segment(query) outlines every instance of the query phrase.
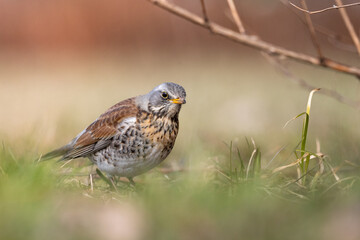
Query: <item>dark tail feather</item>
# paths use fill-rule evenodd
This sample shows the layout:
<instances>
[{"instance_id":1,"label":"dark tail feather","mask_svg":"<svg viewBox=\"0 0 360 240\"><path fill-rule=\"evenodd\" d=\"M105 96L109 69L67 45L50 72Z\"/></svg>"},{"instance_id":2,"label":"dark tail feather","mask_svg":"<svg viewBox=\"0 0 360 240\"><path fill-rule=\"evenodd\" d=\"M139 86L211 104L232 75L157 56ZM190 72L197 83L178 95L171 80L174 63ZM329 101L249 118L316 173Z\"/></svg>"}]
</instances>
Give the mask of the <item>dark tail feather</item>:
<instances>
[{"instance_id":1,"label":"dark tail feather","mask_svg":"<svg viewBox=\"0 0 360 240\"><path fill-rule=\"evenodd\" d=\"M63 156L65 155L71 150L71 146L67 145L64 146L59 148L52 151L48 153L47 153L41 157L40 161L45 161L62 156L62 158L59 159L59 161L64 160L66 159Z\"/></svg>"}]
</instances>

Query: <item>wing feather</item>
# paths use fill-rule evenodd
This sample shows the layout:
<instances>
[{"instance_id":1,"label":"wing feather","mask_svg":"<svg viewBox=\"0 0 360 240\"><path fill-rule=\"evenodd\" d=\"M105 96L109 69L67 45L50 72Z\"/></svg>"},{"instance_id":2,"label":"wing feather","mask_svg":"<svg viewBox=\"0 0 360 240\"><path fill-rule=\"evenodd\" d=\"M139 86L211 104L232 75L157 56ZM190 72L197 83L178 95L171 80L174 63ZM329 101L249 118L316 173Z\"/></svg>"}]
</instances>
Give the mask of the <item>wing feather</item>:
<instances>
[{"instance_id":1,"label":"wing feather","mask_svg":"<svg viewBox=\"0 0 360 240\"><path fill-rule=\"evenodd\" d=\"M90 154L100 150L106 147L111 144L111 140L118 132L118 125L124 120L130 117L136 117L136 115L138 110L135 103L135 98L131 98L118 103L110 108L91 124L78 136L67 145L62 148L66 147L66 153L62 152L63 158L61 159L65 160L80 157L84 157Z\"/></svg>"},{"instance_id":2,"label":"wing feather","mask_svg":"<svg viewBox=\"0 0 360 240\"><path fill-rule=\"evenodd\" d=\"M73 149L71 150L63 156L62 160L72 159L87 155L93 151L95 143L81 148Z\"/></svg>"}]
</instances>

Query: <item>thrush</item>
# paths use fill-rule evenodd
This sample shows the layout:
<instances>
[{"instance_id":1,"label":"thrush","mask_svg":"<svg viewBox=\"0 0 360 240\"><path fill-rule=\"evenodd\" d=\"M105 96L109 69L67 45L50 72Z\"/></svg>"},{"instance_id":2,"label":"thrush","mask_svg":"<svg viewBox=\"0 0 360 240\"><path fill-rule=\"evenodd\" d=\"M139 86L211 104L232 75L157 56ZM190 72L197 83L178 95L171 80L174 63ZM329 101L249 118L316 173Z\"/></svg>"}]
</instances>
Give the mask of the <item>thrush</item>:
<instances>
[{"instance_id":1,"label":"thrush","mask_svg":"<svg viewBox=\"0 0 360 240\"><path fill-rule=\"evenodd\" d=\"M153 168L162 162L169 154L173 148L179 129L179 121L178 119L182 104L186 103L186 93L183 87L174 83L167 82L156 87L147 94L127 99L118 103L111 107L66 145L44 155L43 159L48 159L62 156L60 160L68 160L82 157L89 158L101 170L111 176L119 176L128 177L131 181L133 177L139 175Z\"/></svg>"}]
</instances>

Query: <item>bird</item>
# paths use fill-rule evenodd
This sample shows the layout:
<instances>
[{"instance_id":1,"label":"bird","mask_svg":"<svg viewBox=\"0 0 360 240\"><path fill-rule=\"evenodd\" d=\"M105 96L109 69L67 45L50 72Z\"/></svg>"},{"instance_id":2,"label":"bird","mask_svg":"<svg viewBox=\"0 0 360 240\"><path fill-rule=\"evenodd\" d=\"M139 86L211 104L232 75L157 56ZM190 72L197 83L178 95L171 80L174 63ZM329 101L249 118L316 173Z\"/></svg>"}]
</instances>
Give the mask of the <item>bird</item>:
<instances>
[{"instance_id":1,"label":"bird","mask_svg":"<svg viewBox=\"0 0 360 240\"><path fill-rule=\"evenodd\" d=\"M59 161L68 160L84 157L89 159L92 163L96 164L98 169L104 172L110 177L127 177L132 184L134 177L146 172L160 164L170 153L174 146L179 129L179 115L182 105L186 103L186 92L183 87L175 83L170 82L166 82L157 86L149 93L126 99L114 105L101 115L67 144L59 148L44 155L41 160L45 160L60 157Z\"/></svg>"}]
</instances>

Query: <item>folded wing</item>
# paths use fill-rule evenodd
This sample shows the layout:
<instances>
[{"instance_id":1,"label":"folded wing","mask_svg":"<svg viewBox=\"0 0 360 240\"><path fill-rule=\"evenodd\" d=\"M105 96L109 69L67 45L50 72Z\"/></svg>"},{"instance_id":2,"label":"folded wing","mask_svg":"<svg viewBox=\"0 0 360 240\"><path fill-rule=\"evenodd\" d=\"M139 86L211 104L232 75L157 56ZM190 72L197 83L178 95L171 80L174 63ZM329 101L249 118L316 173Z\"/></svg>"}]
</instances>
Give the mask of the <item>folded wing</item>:
<instances>
[{"instance_id":1,"label":"folded wing","mask_svg":"<svg viewBox=\"0 0 360 240\"><path fill-rule=\"evenodd\" d=\"M136 107L134 98L131 98L118 103L109 109L96 120L91 124L82 132L68 144L45 155L41 158L44 160L57 157L62 156L61 160L66 160L81 157L85 157L91 154L109 146L111 142L113 137L118 133L118 126L121 122L130 117L135 117L137 112L137 107Z\"/></svg>"}]
</instances>

